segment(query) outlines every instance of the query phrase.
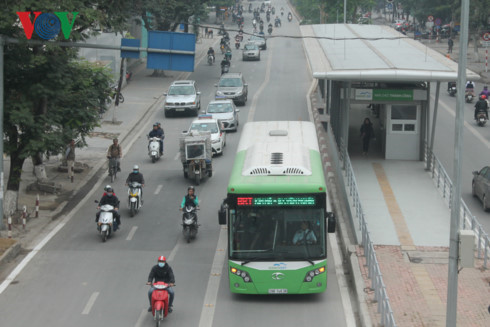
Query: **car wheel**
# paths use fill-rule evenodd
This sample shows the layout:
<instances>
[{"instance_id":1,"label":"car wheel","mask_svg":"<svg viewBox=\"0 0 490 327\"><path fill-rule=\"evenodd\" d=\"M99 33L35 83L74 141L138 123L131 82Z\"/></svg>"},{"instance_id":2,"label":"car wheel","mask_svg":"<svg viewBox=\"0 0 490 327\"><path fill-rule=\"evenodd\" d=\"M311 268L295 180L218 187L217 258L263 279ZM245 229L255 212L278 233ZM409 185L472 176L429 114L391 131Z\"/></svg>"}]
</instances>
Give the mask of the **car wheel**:
<instances>
[{"instance_id":1,"label":"car wheel","mask_svg":"<svg viewBox=\"0 0 490 327\"><path fill-rule=\"evenodd\" d=\"M166 118L167 118L171 117L171 113L167 111L164 112Z\"/></svg>"},{"instance_id":2,"label":"car wheel","mask_svg":"<svg viewBox=\"0 0 490 327\"><path fill-rule=\"evenodd\" d=\"M267 45L264 45L263 50L266 50L267 49Z\"/></svg>"},{"instance_id":3,"label":"car wheel","mask_svg":"<svg viewBox=\"0 0 490 327\"><path fill-rule=\"evenodd\" d=\"M476 195L475 186L475 182L473 182L472 185L472 196L474 197L478 196Z\"/></svg>"},{"instance_id":4,"label":"car wheel","mask_svg":"<svg viewBox=\"0 0 490 327\"><path fill-rule=\"evenodd\" d=\"M488 211L489 208L486 203L487 199L485 193L482 198L483 209L484 211Z\"/></svg>"},{"instance_id":5,"label":"car wheel","mask_svg":"<svg viewBox=\"0 0 490 327\"><path fill-rule=\"evenodd\" d=\"M260 55L259 55L257 60L260 61Z\"/></svg>"}]
</instances>

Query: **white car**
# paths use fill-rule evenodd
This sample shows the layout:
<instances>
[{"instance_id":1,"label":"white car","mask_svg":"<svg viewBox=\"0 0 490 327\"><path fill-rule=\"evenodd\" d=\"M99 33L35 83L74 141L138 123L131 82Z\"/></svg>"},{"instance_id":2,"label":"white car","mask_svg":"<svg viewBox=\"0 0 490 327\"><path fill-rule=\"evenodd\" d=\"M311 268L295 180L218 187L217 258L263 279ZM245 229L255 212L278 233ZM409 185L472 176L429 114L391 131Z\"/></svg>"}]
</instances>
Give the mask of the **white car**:
<instances>
[{"instance_id":1,"label":"white car","mask_svg":"<svg viewBox=\"0 0 490 327\"><path fill-rule=\"evenodd\" d=\"M206 109L205 114L210 115L221 123L222 129L226 131L237 131L239 123L239 119L238 115L239 109L235 107L233 100L229 99L212 101L211 101Z\"/></svg>"},{"instance_id":2,"label":"white car","mask_svg":"<svg viewBox=\"0 0 490 327\"><path fill-rule=\"evenodd\" d=\"M200 115L197 119L192 122L188 132L194 131L201 132L210 132L211 136L212 150L213 154L223 154L223 150L226 144L226 134L223 130L222 125L217 119L213 119L211 115Z\"/></svg>"}]
</instances>

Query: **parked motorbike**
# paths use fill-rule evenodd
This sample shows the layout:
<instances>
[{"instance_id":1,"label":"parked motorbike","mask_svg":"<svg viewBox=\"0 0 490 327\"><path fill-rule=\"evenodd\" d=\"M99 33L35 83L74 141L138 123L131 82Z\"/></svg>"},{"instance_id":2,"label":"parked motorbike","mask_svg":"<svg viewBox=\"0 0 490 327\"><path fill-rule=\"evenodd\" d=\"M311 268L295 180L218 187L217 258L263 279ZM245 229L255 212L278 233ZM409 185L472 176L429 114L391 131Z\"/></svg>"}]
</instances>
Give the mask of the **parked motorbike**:
<instances>
[{"instance_id":1,"label":"parked motorbike","mask_svg":"<svg viewBox=\"0 0 490 327\"><path fill-rule=\"evenodd\" d=\"M160 138L156 137L150 137L149 140L148 150L148 154L150 157L152 161L152 163L155 163L160 157Z\"/></svg>"},{"instance_id":2,"label":"parked motorbike","mask_svg":"<svg viewBox=\"0 0 490 327\"><path fill-rule=\"evenodd\" d=\"M109 161L109 174L111 181L111 183L114 182L115 179L117 174L117 159L115 158L108 157Z\"/></svg>"},{"instance_id":3,"label":"parked motorbike","mask_svg":"<svg viewBox=\"0 0 490 327\"><path fill-rule=\"evenodd\" d=\"M486 114L483 112L479 112L478 114L477 112L476 121L477 125L481 127L485 126L485 125L487 121Z\"/></svg>"},{"instance_id":4,"label":"parked motorbike","mask_svg":"<svg viewBox=\"0 0 490 327\"><path fill-rule=\"evenodd\" d=\"M155 321L157 327L159 327L163 320L168 315L169 299L167 288L171 286L164 282L155 282L153 284L154 290L151 297L151 311Z\"/></svg>"},{"instance_id":5,"label":"parked motorbike","mask_svg":"<svg viewBox=\"0 0 490 327\"><path fill-rule=\"evenodd\" d=\"M132 182L129 184L128 193L128 207L130 211L130 216L132 217L138 212L142 205L141 196L141 189L142 185L140 183L136 182Z\"/></svg>"},{"instance_id":6,"label":"parked motorbike","mask_svg":"<svg viewBox=\"0 0 490 327\"><path fill-rule=\"evenodd\" d=\"M468 103L472 103L475 95L474 96L474 92L473 89L467 89L465 92L465 101Z\"/></svg>"},{"instance_id":7,"label":"parked motorbike","mask_svg":"<svg viewBox=\"0 0 490 327\"><path fill-rule=\"evenodd\" d=\"M198 210L196 207L192 206L187 206L182 210L184 211L182 219L183 233L185 240L189 243L191 239L195 239L196 236L198 231L197 215L196 211Z\"/></svg>"},{"instance_id":8,"label":"parked motorbike","mask_svg":"<svg viewBox=\"0 0 490 327\"><path fill-rule=\"evenodd\" d=\"M112 205L106 204L100 207L100 213L98 223L98 230L102 238L102 242L106 242L106 241L112 234L117 228L117 224L114 218L113 212L114 208Z\"/></svg>"}]
</instances>

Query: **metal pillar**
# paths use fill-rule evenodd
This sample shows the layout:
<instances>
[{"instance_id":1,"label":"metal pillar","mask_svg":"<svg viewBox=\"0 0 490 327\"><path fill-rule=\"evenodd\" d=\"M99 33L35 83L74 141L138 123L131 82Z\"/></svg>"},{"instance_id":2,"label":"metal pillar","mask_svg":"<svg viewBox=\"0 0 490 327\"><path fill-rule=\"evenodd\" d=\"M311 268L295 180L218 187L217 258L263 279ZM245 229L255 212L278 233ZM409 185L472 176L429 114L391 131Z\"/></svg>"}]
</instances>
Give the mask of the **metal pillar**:
<instances>
[{"instance_id":1,"label":"metal pillar","mask_svg":"<svg viewBox=\"0 0 490 327\"><path fill-rule=\"evenodd\" d=\"M446 327L456 327L457 319L458 270L459 241L458 236L460 222L461 188L462 154L465 98L464 100L465 92L467 55L468 33L469 5L469 0L462 0L461 5L461 19L460 50L458 66L458 75L457 86L459 90L457 94L457 105L455 127L454 158L453 188L452 197L450 233L450 240L448 271L448 287L446 317Z\"/></svg>"},{"instance_id":2,"label":"metal pillar","mask_svg":"<svg viewBox=\"0 0 490 327\"><path fill-rule=\"evenodd\" d=\"M429 152L426 166L426 170L430 170L432 166L433 154L432 156L434 143L436 125L438 109L438 105L440 90L440 81L438 81L437 84L436 88L436 92L434 104L434 109L432 125L432 126L429 149L428 150Z\"/></svg>"}]
</instances>

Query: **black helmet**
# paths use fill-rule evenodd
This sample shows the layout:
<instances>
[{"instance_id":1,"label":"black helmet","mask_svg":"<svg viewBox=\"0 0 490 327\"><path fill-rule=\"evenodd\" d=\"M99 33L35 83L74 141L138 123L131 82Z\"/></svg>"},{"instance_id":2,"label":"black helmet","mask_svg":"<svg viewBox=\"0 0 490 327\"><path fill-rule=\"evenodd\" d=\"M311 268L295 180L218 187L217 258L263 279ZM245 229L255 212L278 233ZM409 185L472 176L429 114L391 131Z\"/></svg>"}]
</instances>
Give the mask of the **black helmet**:
<instances>
[{"instance_id":1,"label":"black helmet","mask_svg":"<svg viewBox=\"0 0 490 327\"><path fill-rule=\"evenodd\" d=\"M191 190L195 191L193 190L195 190L194 186L190 185L192 186L188 186L188 191Z\"/></svg>"},{"instance_id":2,"label":"black helmet","mask_svg":"<svg viewBox=\"0 0 490 327\"><path fill-rule=\"evenodd\" d=\"M154 127L158 127L158 123L154 123L153 126Z\"/></svg>"},{"instance_id":3,"label":"black helmet","mask_svg":"<svg viewBox=\"0 0 490 327\"><path fill-rule=\"evenodd\" d=\"M105 189L105 190L108 194L109 192L113 193L113 188L108 185Z\"/></svg>"}]
</instances>

